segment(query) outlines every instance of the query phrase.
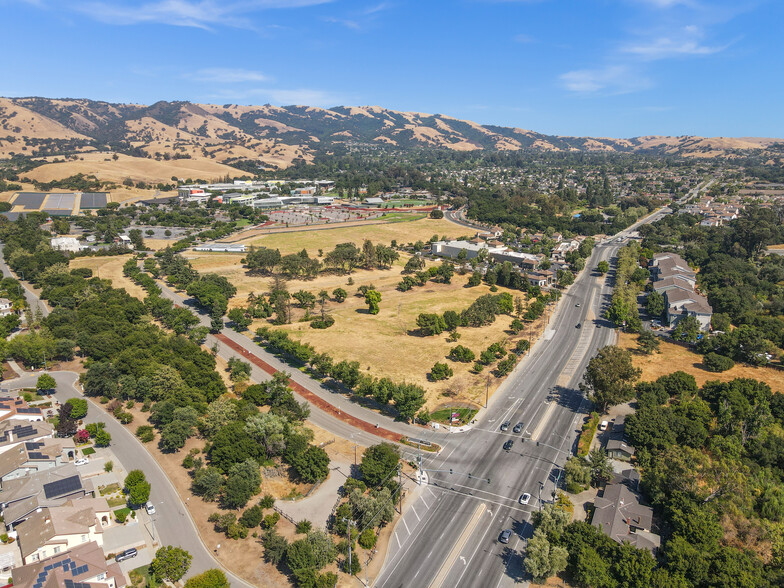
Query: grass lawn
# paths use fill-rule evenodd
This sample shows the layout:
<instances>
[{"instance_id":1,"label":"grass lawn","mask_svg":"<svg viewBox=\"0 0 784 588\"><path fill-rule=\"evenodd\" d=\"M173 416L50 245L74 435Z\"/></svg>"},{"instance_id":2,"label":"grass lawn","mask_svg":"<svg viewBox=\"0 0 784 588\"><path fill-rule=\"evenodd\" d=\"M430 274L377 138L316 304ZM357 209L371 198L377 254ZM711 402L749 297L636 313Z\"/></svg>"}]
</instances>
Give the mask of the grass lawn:
<instances>
[{"instance_id":1,"label":"grass lawn","mask_svg":"<svg viewBox=\"0 0 784 588\"><path fill-rule=\"evenodd\" d=\"M134 588L156 588L161 585L154 578L150 570L149 566L144 566L134 569L129 572L129 578L131 582L131 586Z\"/></svg>"},{"instance_id":2,"label":"grass lawn","mask_svg":"<svg viewBox=\"0 0 784 588\"><path fill-rule=\"evenodd\" d=\"M127 501L124 497L120 496L116 497L112 497L106 500L110 508L121 506L127 503Z\"/></svg>"},{"instance_id":3,"label":"grass lawn","mask_svg":"<svg viewBox=\"0 0 784 588\"><path fill-rule=\"evenodd\" d=\"M388 222L394 223L399 222L408 222L420 220L426 218L428 215L424 213L411 213L395 212L391 212L383 215L382 219Z\"/></svg>"},{"instance_id":4,"label":"grass lawn","mask_svg":"<svg viewBox=\"0 0 784 588\"><path fill-rule=\"evenodd\" d=\"M87 447L81 450L83 455L90 455L95 453L95 449L92 447Z\"/></svg>"},{"instance_id":5,"label":"grass lawn","mask_svg":"<svg viewBox=\"0 0 784 588\"><path fill-rule=\"evenodd\" d=\"M98 489L101 496L103 496L117 492L120 490L119 484L115 483Z\"/></svg>"},{"instance_id":6,"label":"grass lawn","mask_svg":"<svg viewBox=\"0 0 784 588\"><path fill-rule=\"evenodd\" d=\"M431 420L441 423L449 424L450 417L452 413L458 413L460 420L458 424L461 425L467 424L476 415L477 410L466 408L457 408L453 409L445 408L431 413Z\"/></svg>"},{"instance_id":7,"label":"grass lawn","mask_svg":"<svg viewBox=\"0 0 784 588\"><path fill-rule=\"evenodd\" d=\"M326 253L332 249L339 243L352 242L360 246L366 238L373 242L389 245L393 239L400 243L413 243L419 240L426 241L435 234L454 238L465 235L473 237L474 231L442 219L431 219L424 215L405 213L391 213L383 218L398 221L381 224L359 224L343 227L337 224L332 228L322 228L326 225L321 225L315 230L303 230L273 233L249 238L240 242L250 245L262 246L280 250L283 255L300 251L304 248L314 257L320 248Z\"/></svg>"},{"instance_id":8,"label":"grass lawn","mask_svg":"<svg viewBox=\"0 0 784 588\"><path fill-rule=\"evenodd\" d=\"M252 223L247 219L243 218L236 221L235 220L237 228L241 228L249 225Z\"/></svg>"},{"instance_id":9,"label":"grass lawn","mask_svg":"<svg viewBox=\"0 0 784 588\"><path fill-rule=\"evenodd\" d=\"M732 369L719 373L709 372L702 367L702 355L693 352L683 346L663 340L660 345L660 352L652 355L645 355L637 352L637 335L633 334L620 332L618 345L632 351L634 366L642 369L641 381L650 381L675 371L683 371L694 376L700 387L707 381L717 380L724 382L739 378L750 378L766 382L774 392L784 393L784 370L768 367L755 367L737 363Z\"/></svg>"},{"instance_id":10,"label":"grass lawn","mask_svg":"<svg viewBox=\"0 0 784 588\"><path fill-rule=\"evenodd\" d=\"M118 522L119 521L123 521L127 519L131 512L132 512L130 508L126 507L113 511Z\"/></svg>"}]
</instances>

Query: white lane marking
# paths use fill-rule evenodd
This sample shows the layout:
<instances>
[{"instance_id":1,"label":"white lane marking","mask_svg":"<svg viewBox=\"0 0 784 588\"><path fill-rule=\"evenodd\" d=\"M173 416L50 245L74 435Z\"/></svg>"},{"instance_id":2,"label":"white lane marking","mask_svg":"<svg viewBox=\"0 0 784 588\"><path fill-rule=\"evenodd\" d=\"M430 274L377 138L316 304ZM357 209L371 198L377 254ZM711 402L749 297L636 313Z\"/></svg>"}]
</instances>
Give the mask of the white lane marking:
<instances>
[{"instance_id":1,"label":"white lane marking","mask_svg":"<svg viewBox=\"0 0 784 588\"><path fill-rule=\"evenodd\" d=\"M424 496L421 496L420 499L421 502L425 505L426 509L429 509L429 505L427 503L424 499Z\"/></svg>"},{"instance_id":2,"label":"white lane marking","mask_svg":"<svg viewBox=\"0 0 784 588\"><path fill-rule=\"evenodd\" d=\"M464 556L460 556L459 558L462 562L465 567L467 564L467 562Z\"/></svg>"},{"instance_id":3,"label":"white lane marking","mask_svg":"<svg viewBox=\"0 0 784 588\"><path fill-rule=\"evenodd\" d=\"M416 516L417 520L421 522L421 519L417 513L412 505L410 508L410 509L414 514Z\"/></svg>"},{"instance_id":4,"label":"white lane marking","mask_svg":"<svg viewBox=\"0 0 784 588\"><path fill-rule=\"evenodd\" d=\"M398 544L398 548L401 549L402 547L401 543L397 534L397 532L395 532L394 535L396 539Z\"/></svg>"},{"instance_id":5,"label":"white lane marking","mask_svg":"<svg viewBox=\"0 0 784 588\"><path fill-rule=\"evenodd\" d=\"M425 489L435 498L438 498L438 496L433 492L429 486Z\"/></svg>"},{"instance_id":6,"label":"white lane marking","mask_svg":"<svg viewBox=\"0 0 784 588\"><path fill-rule=\"evenodd\" d=\"M459 585L464 575L469 568L472 561L477 552L484 541L485 537L489 531L492 525L488 525L486 530L482 535L474 551L468 561L468 565L465 566L457 581L454 585L455 588Z\"/></svg>"},{"instance_id":7,"label":"white lane marking","mask_svg":"<svg viewBox=\"0 0 784 588\"><path fill-rule=\"evenodd\" d=\"M401 517L401 520L406 528L407 531L409 535L411 534L410 530L406 522L405 517Z\"/></svg>"}]
</instances>

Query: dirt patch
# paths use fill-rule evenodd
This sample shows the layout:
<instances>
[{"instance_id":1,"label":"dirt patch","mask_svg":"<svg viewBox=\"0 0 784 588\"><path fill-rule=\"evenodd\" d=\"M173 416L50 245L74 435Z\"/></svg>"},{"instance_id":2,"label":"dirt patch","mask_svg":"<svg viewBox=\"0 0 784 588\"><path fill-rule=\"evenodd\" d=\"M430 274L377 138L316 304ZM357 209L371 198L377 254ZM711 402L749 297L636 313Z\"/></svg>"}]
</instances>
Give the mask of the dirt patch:
<instances>
[{"instance_id":1,"label":"dirt patch","mask_svg":"<svg viewBox=\"0 0 784 588\"><path fill-rule=\"evenodd\" d=\"M633 334L620 332L618 342L619 346L633 351L633 362L635 366L642 369L641 381L649 381L676 371L683 371L694 376L700 387L707 381L720 381L724 382L739 378L750 378L766 382L774 392L784 393L784 370L767 367L755 367L737 363L732 369L719 373L709 372L702 367L702 355L693 352L683 346L663 340L660 346L660 352L652 355L644 355L636 353L637 345L637 336Z\"/></svg>"}]
</instances>

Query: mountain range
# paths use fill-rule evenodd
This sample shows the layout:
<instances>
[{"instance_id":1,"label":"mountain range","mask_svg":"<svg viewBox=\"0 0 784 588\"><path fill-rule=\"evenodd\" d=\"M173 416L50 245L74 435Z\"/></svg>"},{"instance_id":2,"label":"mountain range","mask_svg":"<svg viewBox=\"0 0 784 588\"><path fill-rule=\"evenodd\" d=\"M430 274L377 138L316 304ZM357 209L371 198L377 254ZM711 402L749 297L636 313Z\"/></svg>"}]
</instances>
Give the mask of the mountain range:
<instances>
[{"instance_id":1,"label":"mountain range","mask_svg":"<svg viewBox=\"0 0 784 588\"><path fill-rule=\"evenodd\" d=\"M751 154L778 159L781 155L782 140L769 138L708 138L693 136L645 136L626 139L556 136L519 128L485 125L444 115L394 111L376 106L319 108L303 106L273 106L219 105L161 101L151 105L119 104L83 99L0 98L0 158L22 155L50 157L77 152L97 160L96 154L112 151L131 157L164 161L188 159L194 164L201 159L221 167L247 159L261 161L270 168L290 166L297 159L311 161L316 154L328 152L338 145L373 145L396 149L409 149L418 147L457 150L539 151L638 152L689 157L734 157Z\"/></svg>"}]
</instances>

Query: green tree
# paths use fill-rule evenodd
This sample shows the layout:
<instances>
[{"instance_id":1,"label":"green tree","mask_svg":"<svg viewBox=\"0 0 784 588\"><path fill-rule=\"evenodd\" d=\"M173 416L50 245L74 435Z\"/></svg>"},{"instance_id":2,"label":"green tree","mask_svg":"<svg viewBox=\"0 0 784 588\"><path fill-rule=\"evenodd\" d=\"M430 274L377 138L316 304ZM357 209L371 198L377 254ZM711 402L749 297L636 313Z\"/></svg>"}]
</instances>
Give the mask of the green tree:
<instances>
[{"instance_id":1,"label":"green tree","mask_svg":"<svg viewBox=\"0 0 784 588\"><path fill-rule=\"evenodd\" d=\"M83 418L87 415L88 409L88 405L86 399L76 398L71 398L66 401L66 404L72 405L71 418L78 420Z\"/></svg>"},{"instance_id":2,"label":"green tree","mask_svg":"<svg viewBox=\"0 0 784 588\"><path fill-rule=\"evenodd\" d=\"M589 398L602 412L606 411L607 407L628 401L634 396L634 384L641 374L641 370L633 366L630 352L615 346L605 346L590 360L583 378L580 388L587 393Z\"/></svg>"},{"instance_id":3,"label":"green tree","mask_svg":"<svg viewBox=\"0 0 784 588\"><path fill-rule=\"evenodd\" d=\"M700 331L700 325L696 318L692 316L686 316L678 321L673 333L673 339L685 341L691 344L695 344L697 342Z\"/></svg>"},{"instance_id":4,"label":"green tree","mask_svg":"<svg viewBox=\"0 0 784 588\"><path fill-rule=\"evenodd\" d=\"M98 447L106 447L110 445L112 437L108 432L102 429L96 433L95 438L95 445Z\"/></svg>"},{"instance_id":5,"label":"green tree","mask_svg":"<svg viewBox=\"0 0 784 588\"><path fill-rule=\"evenodd\" d=\"M273 528L265 532L262 539L262 543L264 547L264 560L277 566L283 560L287 553L289 545L286 539L278 534L276 530Z\"/></svg>"},{"instance_id":6,"label":"green tree","mask_svg":"<svg viewBox=\"0 0 784 588\"><path fill-rule=\"evenodd\" d=\"M649 316L656 318L660 318L663 316L665 309L665 303L664 296L658 292L653 291L648 294L646 301L646 310Z\"/></svg>"},{"instance_id":7,"label":"green tree","mask_svg":"<svg viewBox=\"0 0 784 588\"><path fill-rule=\"evenodd\" d=\"M533 537L528 541L524 563L525 570L531 574L535 582L540 583L544 583L546 579L565 570L567 565L568 553L564 547L552 545L543 531L537 529L534 533Z\"/></svg>"},{"instance_id":8,"label":"green tree","mask_svg":"<svg viewBox=\"0 0 784 588\"><path fill-rule=\"evenodd\" d=\"M157 577L172 582L177 582L185 575L190 567L192 557L190 553L176 546L165 546L158 549L154 558L149 567Z\"/></svg>"},{"instance_id":9,"label":"green tree","mask_svg":"<svg viewBox=\"0 0 784 588\"><path fill-rule=\"evenodd\" d=\"M331 292L336 302L341 303L345 301L348 295L347 291L342 288L336 288Z\"/></svg>"},{"instance_id":10,"label":"green tree","mask_svg":"<svg viewBox=\"0 0 784 588\"><path fill-rule=\"evenodd\" d=\"M723 372L733 368L735 364L733 360L729 357L712 352L709 352L703 358L703 364L706 370L712 372Z\"/></svg>"},{"instance_id":11,"label":"green tree","mask_svg":"<svg viewBox=\"0 0 784 588\"><path fill-rule=\"evenodd\" d=\"M588 456L588 464L590 471L591 479L594 486L600 486L610 480L613 474L613 469L606 452L602 449L597 448L591 451Z\"/></svg>"},{"instance_id":12,"label":"green tree","mask_svg":"<svg viewBox=\"0 0 784 588\"><path fill-rule=\"evenodd\" d=\"M230 588L230 585L223 571L216 569L211 569L188 579L185 584L185 588Z\"/></svg>"},{"instance_id":13,"label":"green tree","mask_svg":"<svg viewBox=\"0 0 784 588\"><path fill-rule=\"evenodd\" d=\"M606 274L609 270L610 268L609 263L605 260L601 260L597 265L597 271L602 275Z\"/></svg>"},{"instance_id":14,"label":"green tree","mask_svg":"<svg viewBox=\"0 0 784 588\"><path fill-rule=\"evenodd\" d=\"M220 493L224 482L224 477L217 468L213 466L199 469L194 472L191 487L192 492L208 501L212 501L216 500Z\"/></svg>"},{"instance_id":15,"label":"green tree","mask_svg":"<svg viewBox=\"0 0 784 588\"><path fill-rule=\"evenodd\" d=\"M365 303L368 305L370 314L374 314L374 315L379 313L379 304L381 300L381 293L373 289L368 289L365 294Z\"/></svg>"},{"instance_id":16,"label":"green tree","mask_svg":"<svg viewBox=\"0 0 784 588\"><path fill-rule=\"evenodd\" d=\"M393 472L397 471L398 464L400 457L399 450L394 446L388 443L382 443L370 447L366 449L363 455L361 463L359 468L364 480L369 487L374 487L379 485L386 481Z\"/></svg>"},{"instance_id":17,"label":"green tree","mask_svg":"<svg viewBox=\"0 0 784 588\"><path fill-rule=\"evenodd\" d=\"M612 562L602 556L592 547L584 545L573 556L574 578L580 585L587 586L594 588L615 588L618 584L612 574Z\"/></svg>"},{"instance_id":18,"label":"green tree","mask_svg":"<svg viewBox=\"0 0 784 588\"><path fill-rule=\"evenodd\" d=\"M50 375L45 373L38 377L36 387L39 390L54 390L56 387L56 382L54 378ZM79 417L73 417L76 418L81 418Z\"/></svg>"},{"instance_id":19,"label":"green tree","mask_svg":"<svg viewBox=\"0 0 784 588\"><path fill-rule=\"evenodd\" d=\"M649 355L658 352L660 345L660 340L653 332L647 329L642 329L639 334L637 343L639 351Z\"/></svg>"},{"instance_id":20,"label":"green tree","mask_svg":"<svg viewBox=\"0 0 784 588\"><path fill-rule=\"evenodd\" d=\"M326 478L329 472L329 466L330 460L326 451L322 448L314 446L310 446L304 451L294 457L291 461L291 463L300 479L309 483L313 483Z\"/></svg>"},{"instance_id":21,"label":"green tree","mask_svg":"<svg viewBox=\"0 0 784 588\"><path fill-rule=\"evenodd\" d=\"M451 377L454 373L452 369L445 363L436 362L431 369L430 374L430 378L434 381L438 381L447 379Z\"/></svg>"},{"instance_id":22,"label":"green tree","mask_svg":"<svg viewBox=\"0 0 784 588\"><path fill-rule=\"evenodd\" d=\"M124 490L128 498L128 502L132 505L137 506L145 504L149 499L151 487L150 483L146 479L146 477L143 471L137 469L129 472L125 479Z\"/></svg>"},{"instance_id":23,"label":"green tree","mask_svg":"<svg viewBox=\"0 0 784 588\"><path fill-rule=\"evenodd\" d=\"M447 325L443 316L436 313L420 313L417 318L416 324L424 335L429 336L440 334L447 329Z\"/></svg>"},{"instance_id":24,"label":"green tree","mask_svg":"<svg viewBox=\"0 0 784 588\"><path fill-rule=\"evenodd\" d=\"M248 316L244 308L237 307L230 310L227 316L229 320L233 322L238 332L246 331L252 322L252 317Z\"/></svg>"}]
</instances>

